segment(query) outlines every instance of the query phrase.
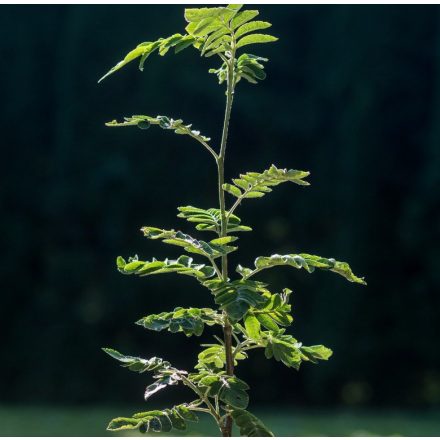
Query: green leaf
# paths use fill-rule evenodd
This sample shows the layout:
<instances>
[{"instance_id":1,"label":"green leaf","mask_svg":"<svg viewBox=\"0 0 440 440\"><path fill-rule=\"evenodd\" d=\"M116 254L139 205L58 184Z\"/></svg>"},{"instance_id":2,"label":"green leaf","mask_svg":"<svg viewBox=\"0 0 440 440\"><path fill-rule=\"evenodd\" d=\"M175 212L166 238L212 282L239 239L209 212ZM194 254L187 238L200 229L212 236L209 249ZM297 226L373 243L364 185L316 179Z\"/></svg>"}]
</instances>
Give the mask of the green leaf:
<instances>
[{"instance_id":1,"label":"green leaf","mask_svg":"<svg viewBox=\"0 0 440 440\"><path fill-rule=\"evenodd\" d=\"M265 356L269 359L273 357L287 366L292 367L298 370L302 361L309 361L316 364L318 360L328 360L332 354L331 350L321 345L305 347L292 336L290 335L284 334L285 329L281 329L276 333L270 331L262 333L262 339L260 342L266 346L265 351Z\"/></svg>"},{"instance_id":2,"label":"green leaf","mask_svg":"<svg viewBox=\"0 0 440 440\"><path fill-rule=\"evenodd\" d=\"M268 314L263 313L261 314L257 314L256 316L256 320L267 329L277 333L279 332L279 328L278 325L274 319Z\"/></svg>"},{"instance_id":3,"label":"green leaf","mask_svg":"<svg viewBox=\"0 0 440 440\"><path fill-rule=\"evenodd\" d=\"M249 193L248 191L245 197L246 198L259 198L264 196L265 194L263 192L255 191L250 191Z\"/></svg>"},{"instance_id":4,"label":"green leaf","mask_svg":"<svg viewBox=\"0 0 440 440\"><path fill-rule=\"evenodd\" d=\"M238 188L233 185L229 184L223 184L223 189L236 197L240 197L242 195L242 191Z\"/></svg>"},{"instance_id":5,"label":"green leaf","mask_svg":"<svg viewBox=\"0 0 440 440\"><path fill-rule=\"evenodd\" d=\"M196 223L196 229L202 231L212 231L220 234L221 226L221 213L219 209L213 208L207 209L207 210L190 206L185 206L177 208L179 212L178 217L183 218L192 223ZM230 215L227 226L227 233L238 232L244 232L253 230L250 227L242 225L240 218L234 215Z\"/></svg>"},{"instance_id":6,"label":"green leaf","mask_svg":"<svg viewBox=\"0 0 440 440\"><path fill-rule=\"evenodd\" d=\"M161 56L166 54L170 48L180 45L178 52L184 48L189 46L194 43L195 40L193 36L177 34L171 36L166 38L161 38L153 42L146 42L139 44L136 48L132 50L119 62L102 77L99 79L98 83L102 81L107 77L120 69L132 61L140 57L139 68L142 72L144 63L148 56L157 50Z\"/></svg>"},{"instance_id":7,"label":"green leaf","mask_svg":"<svg viewBox=\"0 0 440 440\"><path fill-rule=\"evenodd\" d=\"M176 54L187 48L192 45L197 41L196 38L190 35L188 35L184 37L174 46L174 50L175 54Z\"/></svg>"},{"instance_id":8,"label":"green leaf","mask_svg":"<svg viewBox=\"0 0 440 440\"><path fill-rule=\"evenodd\" d=\"M272 432L255 416L249 412L243 409L236 409L231 412L232 417L236 425L239 427L241 436L254 437L272 437L274 436Z\"/></svg>"},{"instance_id":9,"label":"green leaf","mask_svg":"<svg viewBox=\"0 0 440 440\"><path fill-rule=\"evenodd\" d=\"M159 379L152 384L146 387L144 395L145 402L147 400L154 394L170 385L176 385L181 379L179 375L175 373L164 374L160 375Z\"/></svg>"},{"instance_id":10,"label":"green leaf","mask_svg":"<svg viewBox=\"0 0 440 440\"><path fill-rule=\"evenodd\" d=\"M135 323L150 330L159 331L167 329L169 331L173 333L178 332L182 332L189 337L194 335L199 336L203 333L205 324L211 326L215 324L222 324L223 320L222 315L209 308L188 308L186 309L179 307L172 312L165 312L158 314L153 314L142 318Z\"/></svg>"},{"instance_id":11,"label":"green leaf","mask_svg":"<svg viewBox=\"0 0 440 440\"><path fill-rule=\"evenodd\" d=\"M194 22L197 23L203 20L208 19L213 19L221 17L223 15L227 14L228 11L223 7L208 8L206 7L204 8L191 8L185 9L184 16L186 21L190 23Z\"/></svg>"},{"instance_id":12,"label":"green leaf","mask_svg":"<svg viewBox=\"0 0 440 440\"><path fill-rule=\"evenodd\" d=\"M259 15L259 11L257 10L247 10L240 12L235 16L231 22L231 28L234 30L245 23L246 23L254 18Z\"/></svg>"},{"instance_id":13,"label":"green leaf","mask_svg":"<svg viewBox=\"0 0 440 440\"><path fill-rule=\"evenodd\" d=\"M210 34L207 38L203 46L202 51L202 55L204 55L208 50L212 50L218 48L221 43L222 45L223 39L223 37L230 33L229 29L226 27L221 27L216 31ZM227 39L230 39L229 35Z\"/></svg>"},{"instance_id":14,"label":"green leaf","mask_svg":"<svg viewBox=\"0 0 440 440\"><path fill-rule=\"evenodd\" d=\"M319 256L301 253L302 254L294 254L282 255L276 254L266 257L258 257L255 261L255 269L253 270L248 269L241 266L237 267L237 272L241 273L244 279L245 279L262 270L276 266L283 265L287 265L299 269L303 268L311 274L316 268L337 273L345 278L349 281L365 285L366 285L365 279L355 276L347 262L339 262L332 258L328 259Z\"/></svg>"},{"instance_id":15,"label":"green leaf","mask_svg":"<svg viewBox=\"0 0 440 440\"><path fill-rule=\"evenodd\" d=\"M214 371L222 369L226 364L226 359L225 350L224 346L217 344L213 344L198 354L198 363L195 368L198 369L206 369ZM241 360L247 358L247 355L242 352L236 355L234 359L234 365L237 365L237 360ZM206 379L204 383L206 386Z\"/></svg>"},{"instance_id":16,"label":"green leaf","mask_svg":"<svg viewBox=\"0 0 440 440\"><path fill-rule=\"evenodd\" d=\"M209 371L205 369L201 369L199 373L189 375L189 379L196 384L200 391L205 395L213 398L216 396L224 403L234 408L246 408L249 402L249 397L246 391L249 389L248 384L235 376L225 375L223 371L217 372ZM240 353L240 360L244 356ZM222 347L222 351L224 354L224 348Z\"/></svg>"},{"instance_id":17,"label":"green leaf","mask_svg":"<svg viewBox=\"0 0 440 440\"><path fill-rule=\"evenodd\" d=\"M247 333L250 338L256 340L260 339L260 323L256 316L252 314L247 314L247 315L244 320L245 327Z\"/></svg>"},{"instance_id":18,"label":"green leaf","mask_svg":"<svg viewBox=\"0 0 440 440\"><path fill-rule=\"evenodd\" d=\"M257 30L265 29L271 27L271 23L263 21L251 21L241 26L237 29L235 33L235 37L238 38L248 33L253 32Z\"/></svg>"},{"instance_id":19,"label":"green leaf","mask_svg":"<svg viewBox=\"0 0 440 440\"><path fill-rule=\"evenodd\" d=\"M153 227L144 227L140 229L144 234L145 237L152 239L161 239L165 243L183 247L188 252L198 254L206 257L210 259L215 259L225 255L236 250L238 248L224 244L218 244L218 240L214 240L209 242L201 241L197 240L190 236L179 231L161 229ZM235 237L228 237L226 242L234 241Z\"/></svg>"},{"instance_id":20,"label":"green leaf","mask_svg":"<svg viewBox=\"0 0 440 440\"><path fill-rule=\"evenodd\" d=\"M319 359L320 360L328 360L333 353L332 350L322 345L309 346L311 347L301 346L300 349L303 360L309 361L313 363L317 363Z\"/></svg>"},{"instance_id":21,"label":"green leaf","mask_svg":"<svg viewBox=\"0 0 440 440\"><path fill-rule=\"evenodd\" d=\"M220 237L212 240L211 239L210 244L219 245L223 245L236 241L238 238L234 236L223 236L225 237Z\"/></svg>"},{"instance_id":22,"label":"green leaf","mask_svg":"<svg viewBox=\"0 0 440 440\"><path fill-rule=\"evenodd\" d=\"M223 368L226 362L225 351L224 347L220 345L216 344L206 349L199 353L198 358L199 361L195 368L204 368L215 369L213 368L219 369Z\"/></svg>"},{"instance_id":23,"label":"green leaf","mask_svg":"<svg viewBox=\"0 0 440 440\"><path fill-rule=\"evenodd\" d=\"M114 120L105 124L107 127L115 127L136 126L142 129L148 128L151 125L158 125L161 129L172 130L177 134L187 135L203 143L209 142L211 138L201 135L199 131L192 129L192 124L185 125L181 119L175 119L165 116L158 116L154 117L143 115L132 115L134 116L124 118L124 121L120 122Z\"/></svg>"},{"instance_id":24,"label":"green leaf","mask_svg":"<svg viewBox=\"0 0 440 440\"><path fill-rule=\"evenodd\" d=\"M215 303L225 310L229 317L233 321L237 321L243 317L249 309L249 308L265 304L267 300L262 294L267 292L264 283L250 281L248 280L239 280L228 282L217 279L205 281L203 284L211 290L215 298Z\"/></svg>"},{"instance_id":25,"label":"green leaf","mask_svg":"<svg viewBox=\"0 0 440 440\"><path fill-rule=\"evenodd\" d=\"M288 367L292 367L298 370L302 360L301 353L299 349L300 345L295 338L290 335L283 334L283 329L275 335L273 332L266 332L267 340L267 345L265 351L265 356L269 359L273 357L278 361L280 361Z\"/></svg>"},{"instance_id":26,"label":"green leaf","mask_svg":"<svg viewBox=\"0 0 440 440\"><path fill-rule=\"evenodd\" d=\"M118 417L112 420L111 420L106 430L113 431L130 430L137 429L143 424L142 420L132 418L122 417Z\"/></svg>"},{"instance_id":27,"label":"green leaf","mask_svg":"<svg viewBox=\"0 0 440 440\"><path fill-rule=\"evenodd\" d=\"M175 411L176 410L182 419L193 422L198 422L199 418L195 412L190 410L186 404L182 404L174 407Z\"/></svg>"},{"instance_id":28,"label":"green leaf","mask_svg":"<svg viewBox=\"0 0 440 440\"><path fill-rule=\"evenodd\" d=\"M163 261L159 261L154 258L150 261L138 261L137 256L129 258L129 262L124 265L122 257L118 257L117 264L118 270L125 275L134 275L145 276L166 273L176 273L193 276L199 279L205 279L213 277L215 274L215 269L211 266L200 264L193 264L193 258L183 255L176 260L167 259Z\"/></svg>"},{"instance_id":29,"label":"green leaf","mask_svg":"<svg viewBox=\"0 0 440 440\"><path fill-rule=\"evenodd\" d=\"M224 29L228 33L230 33L227 22L228 23L241 7L241 5L228 5L227 7L205 8L191 8L185 10L185 17L187 22L190 22L185 29L191 35L201 38L209 38L210 35L214 34L219 35ZM207 46L202 44L202 55L206 53ZM210 39L210 43L214 40Z\"/></svg>"},{"instance_id":30,"label":"green leaf","mask_svg":"<svg viewBox=\"0 0 440 440\"><path fill-rule=\"evenodd\" d=\"M188 41L194 41L194 37L185 35L186 36L184 36L180 34L175 34L165 39L161 40L159 47L159 53L162 57L163 56L168 52L170 48L175 47L175 46L183 41L187 42Z\"/></svg>"},{"instance_id":31,"label":"green leaf","mask_svg":"<svg viewBox=\"0 0 440 440\"><path fill-rule=\"evenodd\" d=\"M189 23L185 29L188 33L198 39L196 46L201 51L201 55L208 57L217 54L231 50L232 33L229 24L243 5L228 5L227 7L205 8L190 8L185 10L185 18Z\"/></svg>"},{"instance_id":32,"label":"green leaf","mask_svg":"<svg viewBox=\"0 0 440 440\"><path fill-rule=\"evenodd\" d=\"M293 320L292 316L290 315L291 307L288 302L291 291L285 288L282 294L272 294L268 295L268 300L266 304L258 309L252 309L251 311L262 326L276 333L279 332L279 325L284 326L289 326Z\"/></svg>"},{"instance_id":33,"label":"green leaf","mask_svg":"<svg viewBox=\"0 0 440 440\"><path fill-rule=\"evenodd\" d=\"M310 184L302 179L306 177L310 174L309 172L290 169L279 169L273 164L269 169L262 172L263 173L253 172L249 172L245 174L240 174L240 178L233 179L234 185L228 186L229 192L239 199L261 197L273 190L270 188L285 182L290 182L305 186ZM236 190L231 189L235 186ZM236 191L236 195L232 192ZM241 194L237 194L239 190Z\"/></svg>"},{"instance_id":34,"label":"green leaf","mask_svg":"<svg viewBox=\"0 0 440 440\"><path fill-rule=\"evenodd\" d=\"M103 76L98 80L98 84L102 81L107 77L135 59L136 59L142 56L147 53L149 54L150 52L150 46L139 46L129 52L124 58L124 59L119 62L112 68Z\"/></svg>"},{"instance_id":35,"label":"green leaf","mask_svg":"<svg viewBox=\"0 0 440 440\"><path fill-rule=\"evenodd\" d=\"M220 400L234 408L240 409L244 409L248 406L249 402L249 397L246 391L250 388L247 384L234 376L230 377L222 378L222 387L220 391L219 396Z\"/></svg>"},{"instance_id":36,"label":"green leaf","mask_svg":"<svg viewBox=\"0 0 440 440\"><path fill-rule=\"evenodd\" d=\"M148 411L135 414L131 417L119 417L112 420L109 424L107 430L111 431L115 431L139 429L140 433L155 432L168 432L172 429L185 430L187 426L185 421L197 422L198 418L194 411L190 410L187 404L179 404L170 409Z\"/></svg>"},{"instance_id":37,"label":"green leaf","mask_svg":"<svg viewBox=\"0 0 440 440\"><path fill-rule=\"evenodd\" d=\"M265 34L250 34L252 35L247 35L243 37L237 42L236 47L237 49L244 46L252 44L257 44L274 42L278 40L278 38L271 35Z\"/></svg>"},{"instance_id":38,"label":"green leaf","mask_svg":"<svg viewBox=\"0 0 440 440\"><path fill-rule=\"evenodd\" d=\"M139 121L137 125L138 128L143 129L148 129L151 125L149 121L145 120L141 121Z\"/></svg>"},{"instance_id":39,"label":"green leaf","mask_svg":"<svg viewBox=\"0 0 440 440\"><path fill-rule=\"evenodd\" d=\"M124 355L113 349L107 348L101 349L107 354L120 362L122 366L127 368L132 371L140 373L143 373L147 371L156 371L162 369L167 369L170 367L170 363L162 360L161 358L155 357L147 360L142 358Z\"/></svg>"},{"instance_id":40,"label":"green leaf","mask_svg":"<svg viewBox=\"0 0 440 440\"><path fill-rule=\"evenodd\" d=\"M177 411L172 411L167 414L171 422L173 428L182 431L186 429L186 423L185 421L180 415Z\"/></svg>"},{"instance_id":41,"label":"green leaf","mask_svg":"<svg viewBox=\"0 0 440 440\"><path fill-rule=\"evenodd\" d=\"M180 371L171 367L170 363L156 357L154 357L148 360L142 358L124 355L112 349L105 348L103 351L120 362L122 366L126 367L133 371L140 373L143 373L147 371L152 371L156 374L153 377L157 380L146 388L144 395L145 400L149 399L154 394L166 387L170 385L176 385L182 378L182 376L188 374L184 371Z\"/></svg>"}]
</instances>

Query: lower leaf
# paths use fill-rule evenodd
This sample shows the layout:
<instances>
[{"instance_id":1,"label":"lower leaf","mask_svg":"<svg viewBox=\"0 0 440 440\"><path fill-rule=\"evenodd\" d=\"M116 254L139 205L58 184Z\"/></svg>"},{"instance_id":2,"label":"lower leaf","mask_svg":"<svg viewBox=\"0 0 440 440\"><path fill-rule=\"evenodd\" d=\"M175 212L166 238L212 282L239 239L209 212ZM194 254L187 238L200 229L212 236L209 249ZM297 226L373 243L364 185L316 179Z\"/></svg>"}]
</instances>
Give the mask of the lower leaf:
<instances>
[{"instance_id":1,"label":"lower leaf","mask_svg":"<svg viewBox=\"0 0 440 440\"><path fill-rule=\"evenodd\" d=\"M134 414L132 417L119 417L112 420L108 425L107 430L112 431L117 431L139 429L140 433L155 432L168 432L172 429L185 430L187 427L186 421L197 422L199 417L190 409L187 404L179 404L170 409L148 411Z\"/></svg>"},{"instance_id":2,"label":"lower leaf","mask_svg":"<svg viewBox=\"0 0 440 440\"><path fill-rule=\"evenodd\" d=\"M256 416L245 410L241 409L237 409L232 411L231 415L235 423L239 427L240 435L244 436L253 437L273 437L274 435Z\"/></svg>"}]
</instances>

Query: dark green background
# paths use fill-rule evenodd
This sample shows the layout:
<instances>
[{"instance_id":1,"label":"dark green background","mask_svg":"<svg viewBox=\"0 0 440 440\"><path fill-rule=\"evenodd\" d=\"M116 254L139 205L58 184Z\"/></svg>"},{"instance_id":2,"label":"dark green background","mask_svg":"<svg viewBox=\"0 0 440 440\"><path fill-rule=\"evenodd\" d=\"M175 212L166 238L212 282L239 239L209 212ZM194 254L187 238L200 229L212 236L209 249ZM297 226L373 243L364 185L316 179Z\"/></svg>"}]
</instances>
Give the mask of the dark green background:
<instances>
[{"instance_id":1,"label":"dark green background","mask_svg":"<svg viewBox=\"0 0 440 440\"><path fill-rule=\"evenodd\" d=\"M215 59L202 59L190 49L176 56L150 57L142 74L132 64L98 86L95 81L137 43L184 30L183 6L2 6L0 10L1 106L1 322L0 402L7 403L142 403L143 389L148 379L122 370L99 350L106 345L134 354L163 356L186 370L194 365L199 341L208 342L208 337L186 339L184 335L153 334L131 324L143 315L183 306L213 306L212 297L192 279L170 275L143 279L122 276L115 269L115 256L176 257L179 249L144 240L138 229L144 225L191 230L190 225L175 217L176 206L190 204L207 208L216 205L216 169L209 155L194 141L154 128L148 131L106 128L103 122L131 114L165 115L182 118L218 143L224 109L224 90L206 70L219 64ZM227 155L227 179L246 171L262 171L274 162L277 166L311 170L311 188L285 184L263 199L246 201L238 213L255 231L241 236L241 251L231 256L232 263L250 265L257 254L308 252L350 262L356 274L367 276L368 287L354 285L335 275L278 268L261 276L276 288L293 288L294 335L306 344L322 343L334 349L332 360L319 366L304 365L299 374L255 352L236 372L252 385L251 398L259 404L338 405L382 405L427 408L440 404L439 281L440 9L436 6L285 6L261 6L261 18L271 21L279 43L251 48L253 52L269 58L267 80L257 86L240 82L233 111ZM176 387L162 393L167 404L179 401Z\"/></svg>"}]
</instances>

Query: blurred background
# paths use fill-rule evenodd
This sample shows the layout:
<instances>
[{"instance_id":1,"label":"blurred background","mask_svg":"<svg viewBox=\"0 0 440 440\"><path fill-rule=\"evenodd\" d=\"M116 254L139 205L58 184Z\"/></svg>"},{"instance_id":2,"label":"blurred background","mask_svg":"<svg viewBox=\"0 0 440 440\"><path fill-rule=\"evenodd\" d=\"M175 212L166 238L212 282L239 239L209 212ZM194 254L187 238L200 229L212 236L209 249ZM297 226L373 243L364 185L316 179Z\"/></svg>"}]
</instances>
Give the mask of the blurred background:
<instances>
[{"instance_id":1,"label":"blurred background","mask_svg":"<svg viewBox=\"0 0 440 440\"><path fill-rule=\"evenodd\" d=\"M251 52L270 58L267 68L268 78L257 86L239 83L232 113L226 175L228 179L246 171L262 171L272 165L311 171L310 186L282 185L266 198L244 202L238 214L255 232L240 235L241 250L231 256L232 264L251 265L255 256L276 253L307 252L350 262L355 274L367 277L368 287L351 284L331 273L277 268L260 276L277 290L287 286L293 290L294 336L308 345L323 344L335 350L330 362L304 366L297 373L255 351L237 374L251 385L251 406L278 435L339 435L366 434L438 435L440 431L440 322L439 219L440 159L440 10L438 6L337 6L259 5L261 18L272 22L279 43L252 47ZM146 278L124 277L115 268L116 255L165 258L179 256L179 249L143 239L139 227L147 225L191 231L190 225L175 217L177 206L189 204L206 208L217 205L215 165L208 153L192 140L154 127L148 131L105 128L104 122L133 114L164 115L182 119L219 143L224 107L224 89L207 70L219 66L219 60L200 58L195 51L150 57L142 74L134 63L97 86L96 80L140 42L184 31L183 6L0 6L1 99L1 283L0 435L104 435L108 419L147 407L166 408L189 397L178 387L166 390L146 407L141 396L151 377L127 372L99 350L107 345L129 354L164 357L185 370L193 367L199 343L211 341L209 333L200 338L149 332L132 324L142 316L183 306L213 306L213 300L193 278L173 275ZM191 434L217 433L207 420Z\"/></svg>"}]
</instances>

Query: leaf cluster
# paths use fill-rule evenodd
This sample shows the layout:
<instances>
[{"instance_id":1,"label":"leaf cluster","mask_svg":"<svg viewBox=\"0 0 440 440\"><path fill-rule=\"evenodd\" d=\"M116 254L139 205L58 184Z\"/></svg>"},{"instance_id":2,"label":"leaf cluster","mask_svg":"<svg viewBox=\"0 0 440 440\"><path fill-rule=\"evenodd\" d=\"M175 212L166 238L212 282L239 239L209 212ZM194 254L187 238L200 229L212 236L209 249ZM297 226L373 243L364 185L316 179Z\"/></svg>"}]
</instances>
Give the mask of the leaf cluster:
<instances>
[{"instance_id":1,"label":"leaf cluster","mask_svg":"<svg viewBox=\"0 0 440 440\"><path fill-rule=\"evenodd\" d=\"M162 37L154 41L149 41L141 43L132 50L119 62L106 73L99 81L100 82L133 61L138 59L140 71L144 70L144 63L151 54L156 53L164 57L172 48L176 54L187 48L192 47L201 53L200 55L208 58L217 55L224 61L219 69L210 69L210 73L215 73L218 77L220 83L226 80L227 72L225 61L233 58L234 64L234 86L243 78L253 84L266 78L263 62L267 62L267 58L245 53L236 58L231 55L245 46L275 42L279 39L271 35L259 32L272 26L270 22L254 20L259 14L258 10L249 10L241 11L242 5L230 5L225 7L209 8L190 8L185 10L185 19L188 23L183 34L177 33L165 38Z\"/></svg>"},{"instance_id":2,"label":"leaf cluster","mask_svg":"<svg viewBox=\"0 0 440 440\"><path fill-rule=\"evenodd\" d=\"M171 312L164 312L162 313L149 315L140 319L135 323L149 330L161 331L166 329L172 333L182 332L187 336L201 336L203 333L205 325L211 326L215 324L220 324L223 322L222 315L209 308L187 308L177 307Z\"/></svg>"}]
</instances>

